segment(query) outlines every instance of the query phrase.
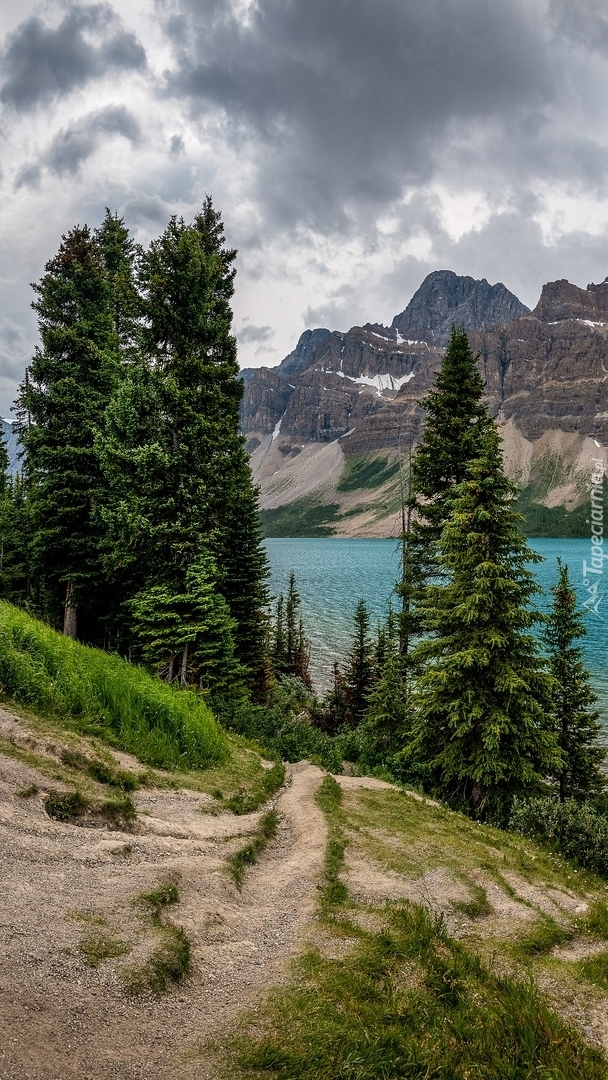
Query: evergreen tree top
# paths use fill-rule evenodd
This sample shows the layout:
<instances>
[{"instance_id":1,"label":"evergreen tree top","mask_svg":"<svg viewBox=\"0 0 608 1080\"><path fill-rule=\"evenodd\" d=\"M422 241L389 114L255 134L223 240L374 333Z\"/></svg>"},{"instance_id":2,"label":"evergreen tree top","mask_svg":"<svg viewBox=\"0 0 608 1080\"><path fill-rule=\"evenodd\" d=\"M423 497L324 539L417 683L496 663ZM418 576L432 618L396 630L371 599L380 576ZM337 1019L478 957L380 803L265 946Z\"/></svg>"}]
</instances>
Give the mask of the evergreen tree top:
<instances>
[{"instance_id":1,"label":"evergreen tree top","mask_svg":"<svg viewBox=\"0 0 608 1080\"><path fill-rule=\"evenodd\" d=\"M412 491L416 504L433 531L433 538L437 539L441 527L447 519L454 487L466 478L468 464L477 454L477 446L481 433L492 423L483 402L484 382L477 366L478 356L472 352L464 328L454 326L441 367L436 376L434 386L421 403L427 414L423 434L412 461Z\"/></svg>"}]
</instances>

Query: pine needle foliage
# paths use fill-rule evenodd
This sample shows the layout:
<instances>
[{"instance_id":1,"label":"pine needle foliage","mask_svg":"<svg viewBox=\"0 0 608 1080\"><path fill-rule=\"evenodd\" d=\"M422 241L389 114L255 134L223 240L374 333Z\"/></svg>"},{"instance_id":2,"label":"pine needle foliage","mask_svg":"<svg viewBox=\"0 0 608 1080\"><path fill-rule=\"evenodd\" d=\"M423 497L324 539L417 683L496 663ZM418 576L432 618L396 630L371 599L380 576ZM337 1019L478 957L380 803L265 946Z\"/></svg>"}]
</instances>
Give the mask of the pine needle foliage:
<instances>
[{"instance_id":1,"label":"pine needle foliage","mask_svg":"<svg viewBox=\"0 0 608 1080\"><path fill-rule=\"evenodd\" d=\"M594 706L598 700L590 685L590 676L583 663L582 650L577 641L587 633L581 612L577 608L576 595L569 579L568 567L558 558L558 581L552 589L553 605L545 624L545 640L549 657L549 670L553 677L552 710L559 746L562 753L562 766L557 776L561 801L571 797L581 798L601 792L606 787L606 778L601 768L606 756L605 750L597 743L600 731L598 710Z\"/></svg>"},{"instance_id":2,"label":"pine needle foliage","mask_svg":"<svg viewBox=\"0 0 608 1080\"><path fill-rule=\"evenodd\" d=\"M64 624L66 632L75 638L80 614L94 621L102 574L99 552L100 531L94 508L104 499L105 485L94 449L95 436L118 375L118 342L114 324L111 292L100 249L87 226L73 228L63 239L57 255L46 264L44 277L34 286L41 345L31 363L17 399L21 441L24 446L33 530L31 553L40 609L54 625Z\"/></svg>"},{"instance_id":3,"label":"pine needle foliage","mask_svg":"<svg viewBox=\"0 0 608 1080\"><path fill-rule=\"evenodd\" d=\"M420 611L429 638L417 646L417 659L426 667L417 684L412 742L405 751L405 759L424 764L437 790L446 798L462 802L472 813L503 821L514 796L534 791L548 773L560 768L561 758L548 716L551 682L544 670L532 628L541 618L529 605L539 589L528 566L541 560L524 541L519 528L521 519L514 509L516 489L504 474L498 432L493 424L484 433L478 455L468 466L468 477L456 488L451 504L451 516L441 535L439 562L444 581L427 587Z\"/></svg>"},{"instance_id":4,"label":"pine needle foliage","mask_svg":"<svg viewBox=\"0 0 608 1080\"><path fill-rule=\"evenodd\" d=\"M478 357L472 352L464 327L453 326L449 342L433 388L421 403L426 415L423 433L412 460L412 490L417 510L422 517L425 539L438 541L442 530L448 519L456 487L467 478L468 463L477 455L480 439L490 423L486 408L482 401L484 390L484 382L477 366Z\"/></svg>"}]
</instances>

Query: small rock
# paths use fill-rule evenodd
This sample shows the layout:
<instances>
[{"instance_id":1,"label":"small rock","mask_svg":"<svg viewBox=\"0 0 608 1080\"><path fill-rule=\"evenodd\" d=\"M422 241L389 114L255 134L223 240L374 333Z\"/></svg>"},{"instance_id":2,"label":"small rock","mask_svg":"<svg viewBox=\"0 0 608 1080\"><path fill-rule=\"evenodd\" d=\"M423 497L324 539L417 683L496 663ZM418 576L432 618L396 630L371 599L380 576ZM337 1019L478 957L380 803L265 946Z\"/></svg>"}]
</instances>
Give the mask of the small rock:
<instances>
[{"instance_id":1,"label":"small rock","mask_svg":"<svg viewBox=\"0 0 608 1080\"><path fill-rule=\"evenodd\" d=\"M129 842L108 839L108 840L101 840L97 846L98 850L107 854L124 856L129 855L132 851L132 846Z\"/></svg>"}]
</instances>

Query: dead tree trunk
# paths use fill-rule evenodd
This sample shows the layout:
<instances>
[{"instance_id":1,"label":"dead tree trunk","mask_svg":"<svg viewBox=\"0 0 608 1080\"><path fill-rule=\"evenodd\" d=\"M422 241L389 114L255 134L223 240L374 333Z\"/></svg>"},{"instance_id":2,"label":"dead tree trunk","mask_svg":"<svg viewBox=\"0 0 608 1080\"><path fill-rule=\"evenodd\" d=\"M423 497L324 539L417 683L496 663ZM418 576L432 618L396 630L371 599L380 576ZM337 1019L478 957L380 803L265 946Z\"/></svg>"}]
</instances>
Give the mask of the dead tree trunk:
<instances>
[{"instance_id":1,"label":"dead tree trunk","mask_svg":"<svg viewBox=\"0 0 608 1080\"><path fill-rule=\"evenodd\" d=\"M66 587L66 592L64 610L64 619L63 632L65 636L73 639L77 639L77 608L73 603L73 583L69 581Z\"/></svg>"},{"instance_id":2,"label":"dead tree trunk","mask_svg":"<svg viewBox=\"0 0 608 1080\"><path fill-rule=\"evenodd\" d=\"M184 648L182 658L181 668L180 673L180 686L183 687L187 684L187 673L188 657L189 647L187 642Z\"/></svg>"}]
</instances>

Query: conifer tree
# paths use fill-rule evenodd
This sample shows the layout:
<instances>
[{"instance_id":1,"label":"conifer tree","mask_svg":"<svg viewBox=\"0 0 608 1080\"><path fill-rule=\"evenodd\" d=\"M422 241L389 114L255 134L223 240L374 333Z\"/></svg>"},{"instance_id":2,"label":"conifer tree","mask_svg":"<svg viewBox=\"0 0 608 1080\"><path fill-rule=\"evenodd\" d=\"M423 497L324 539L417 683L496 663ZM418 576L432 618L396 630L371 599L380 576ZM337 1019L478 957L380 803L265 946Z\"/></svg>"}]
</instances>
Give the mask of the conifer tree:
<instances>
[{"instance_id":1,"label":"conifer tree","mask_svg":"<svg viewBox=\"0 0 608 1080\"><path fill-rule=\"evenodd\" d=\"M358 731L361 759L366 766L382 765L394 768L394 757L402 746L407 736L408 707L409 703L409 673L408 659L401 651L401 638L399 630L399 620L394 611L390 610L379 640L381 647L376 649L375 668L375 679L366 699L366 707L363 721Z\"/></svg>"},{"instance_id":2,"label":"conifer tree","mask_svg":"<svg viewBox=\"0 0 608 1080\"><path fill-rule=\"evenodd\" d=\"M562 765L558 775L560 801L573 797L582 798L600 791L607 785L601 767L607 755L598 742L600 731L598 710L594 708L597 698L590 686L590 677L584 666L581 647L575 643L587 632L581 614L577 609L576 595L570 581L567 566L558 558L559 580L552 589L553 605L546 622L545 637L549 658L549 669L554 681L552 695L552 710L558 742L562 755Z\"/></svg>"},{"instance_id":3,"label":"conifer tree","mask_svg":"<svg viewBox=\"0 0 608 1080\"><path fill-rule=\"evenodd\" d=\"M332 669L332 688L323 700L319 724L329 735L335 735L344 724L346 720L347 694L345 680L338 664L335 660Z\"/></svg>"},{"instance_id":4,"label":"conifer tree","mask_svg":"<svg viewBox=\"0 0 608 1080\"><path fill-rule=\"evenodd\" d=\"M298 677L307 687L311 686L309 670L310 654L301 613L301 599L297 587L295 575L293 569L290 573L287 599L280 593L277 603L272 652L272 663L276 675L288 675Z\"/></svg>"},{"instance_id":5,"label":"conifer tree","mask_svg":"<svg viewBox=\"0 0 608 1080\"><path fill-rule=\"evenodd\" d=\"M116 339L120 350L121 360L123 365L133 360L138 343L139 329L140 301L135 281L136 246L123 219L106 208L104 222L95 230L94 235L106 271L110 293L110 303Z\"/></svg>"},{"instance_id":6,"label":"conifer tree","mask_svg":"<svg viewBox=\"0 0 608 1080\"><path fill-rule=\"evenodd\" d=\"M277 601L271 658L274 671L278 674L283 673L286 669L286 662L287 654L284 621L284 608L285 604L282 592Z\"/></svg>"},{"instance_id":7,"label":"conifer tree","mask_svg":"<svg viewBox=\"0 0 608 1080\"><path fill-rule=\"evenodd\" d=\"M422 438L416 448L412 461L412 490L415 508L422 522L417 534L426 543L437 542L448 519L456 487L467 478L468 463L477 455L481 440L490 422L483 400L484 382L477 366L477 358L470 348L464 327L453 326L449 342L433 388L421 403L426 415Z\"/></svg>"},{"instance_id":8,"label":"conifer tree","mask_svg":"<svg viewBox=\"0 0 608 1080\"><path fill-rule=\"evenodd\" d=\"M19 605L26 605L28 598L28 551L30 531L23 481L20 475L11 478L9 471L9 459L4 439L0 434L0 599Z\"/></svg>"},{"instance_id":9,"label":"conifer tree","mask_svg":"<svg viewBox=\"0 0 608 1080\"><path fill-rule=\"evenodd\" d=\"M446 798L462 801L474 814L504 821L514 794L529 793L560 766L560 753L547 716L551 682L545 672L531 628L541 617L528 606L539 589L527 564L540 561L519 532L521 517L515 511L516 488L504 475L498 433L493 423L484 433L477 457L468 465L468 476L450 497L451 515L441 535L439 565L445 581L428 586L420 608L426 629L433 636L417 645L417 659L426 667L417 684L411 741L403 754L406 765L426 768L437 790Z\"/></svg>"},{"instance_id":10,"label":"conifer tree","mask_svg":"<svg viewBox=\"0 0 608 1080\"><path fill-rule=\"evenodd\" d=\"M165 584L157 583L138 594L131 603L136 634L143 643L143 657L167 682L177 681L182 687L192 683L220 695L234 697L243 683L243 672L234 655L233 624L227 604L217 589L215 565L210 555L206 553L188 567L185 577L185 587L183 593L175 593Z\"/></svg>"},{"instance_id":11,"label":"conifer tree","mask_svg":"<svg viewBox=\"0 0 608 1080\"><path fill-rule=\"evenodd\" d=\"M361 598L357 603L353 617L353 637L344 671L344 678L346 697L346 719L349 725L355 727L363 719L369 694L373 684L374 675L373 648L370 636L370 617L365 601Z\"/></svg>"},{"instance_id":12,"label":"conifer tree","mask_svg":"<svg viewBox=\"0 0 608 1080\"><path fill-rule=\"evenodd\" d=\"M32 569L40 610L53 623L59 623L61 612L64 632L70 636L94 637L103 580L99 553L100 529L94 509L103 499L104 485L94 448L95 435L117 378L118 347L111 307L111 289L98 245L86 227L76 227L63 238L58 254L46 264L44 277L34 287L38 299L32 304L38 316L41 344L29 368L19 394L20 437L27 455L25 464L32 519Z\"/></svg>"},{"instance_id":13,"label":"conifer tree","mask_svg":"<svg viewBox=\"0 0 608 1080\"><path fill-rule=\"evenodd\" d=\"M172 595L184 595L186 570L206 552L213 557L217 569L216 586L229 604L238 659L247 669L249 683L263 694L266 672L265 578L268 571L257 520L256 496L239 426L239 406L243 388L236 358L236 343L231 330L235 251L225 248L221 218L207 198L192 227L177 217L138 259L137 277L142 324L139 333L141 360L134 363L108 410L106 431L98 451L113 494L105 518L110 538L107 559L124 579L127 601L161 579Z\"/></svg>"}]
</instances>

